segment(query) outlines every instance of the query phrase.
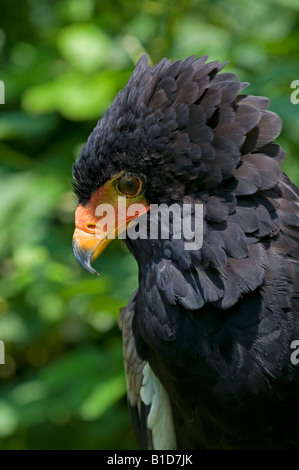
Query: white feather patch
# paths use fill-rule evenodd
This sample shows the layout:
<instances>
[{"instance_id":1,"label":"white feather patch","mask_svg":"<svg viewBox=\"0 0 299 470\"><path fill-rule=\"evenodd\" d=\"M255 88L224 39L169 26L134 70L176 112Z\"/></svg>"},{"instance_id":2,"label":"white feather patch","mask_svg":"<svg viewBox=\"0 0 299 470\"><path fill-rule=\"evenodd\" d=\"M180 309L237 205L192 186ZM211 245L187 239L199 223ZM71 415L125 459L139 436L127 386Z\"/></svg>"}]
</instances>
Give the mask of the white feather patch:
<instances>
[{"instance_id":1,"label":"white feather patch","mask_svg":"<svg viewBox=\"0 0 299 470\"><path fill-rule=\"evenodd\" d=\"M147 419L147 427L151 430L154 450L172 450L176 449L176 440L170 401L162 385L151 369L148 363L146 363L142 371L143 377L142 385L140 391L140 396L145 405L150 406L150 412Z\"/></svg>"}]
</instances>

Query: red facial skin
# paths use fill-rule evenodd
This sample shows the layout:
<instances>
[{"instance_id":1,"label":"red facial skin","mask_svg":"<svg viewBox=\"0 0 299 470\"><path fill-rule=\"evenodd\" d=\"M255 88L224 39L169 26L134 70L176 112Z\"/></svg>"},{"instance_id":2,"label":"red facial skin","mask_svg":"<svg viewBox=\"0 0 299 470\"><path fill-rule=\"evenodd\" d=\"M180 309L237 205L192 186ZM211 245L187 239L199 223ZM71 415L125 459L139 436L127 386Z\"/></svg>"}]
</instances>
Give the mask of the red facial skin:
<instances>
[{"instance_id":1,"label":"red facial skin","mask_svg":"<svg viewBox=\"0 0 299 470\"><path fill-rule=\"evenodd\" d=\"M76 227L73 237L73 242L74 252L77 260L80 264L91 272L96 273L93 268L89 269L90 265L104 250L111 240L122 233L127 229L129 222L141 215L146 213L150 208L143 193L139 194L135 197L122 197L122 209L119 211L118 199L120 195L118 191L115 182L120 177L119 176L107 182L93 194L89 202L84 206L80 203L76 209L75 218L75 223ZM133 215L127 216L127 210L133 204L139 204L139 211ZM96 215L101 209L101 204L109 204L108 210L101 216Z\"/></svg>"}]
</instances>

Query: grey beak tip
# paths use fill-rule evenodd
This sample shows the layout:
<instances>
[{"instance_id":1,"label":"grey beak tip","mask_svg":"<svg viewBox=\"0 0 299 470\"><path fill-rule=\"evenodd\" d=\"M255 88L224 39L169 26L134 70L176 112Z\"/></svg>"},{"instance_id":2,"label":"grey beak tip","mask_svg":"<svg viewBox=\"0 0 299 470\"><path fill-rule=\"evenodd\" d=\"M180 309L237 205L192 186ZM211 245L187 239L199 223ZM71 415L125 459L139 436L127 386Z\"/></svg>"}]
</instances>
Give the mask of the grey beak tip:
<instances>
[{"instance_id":1,"label":"grey beak tip","mask_svg":"<svg viewBox=\"0 0 299 470\"><path fill-rule=\"evenodd\" d=\"M92 254L92 252L84 250L81 249L73 239L72 247L73 245L73 251L75 258L79 265L91 274L99 276L99 273L91 266L91 262L90 262Z\"/></svg>"}]
</instances>

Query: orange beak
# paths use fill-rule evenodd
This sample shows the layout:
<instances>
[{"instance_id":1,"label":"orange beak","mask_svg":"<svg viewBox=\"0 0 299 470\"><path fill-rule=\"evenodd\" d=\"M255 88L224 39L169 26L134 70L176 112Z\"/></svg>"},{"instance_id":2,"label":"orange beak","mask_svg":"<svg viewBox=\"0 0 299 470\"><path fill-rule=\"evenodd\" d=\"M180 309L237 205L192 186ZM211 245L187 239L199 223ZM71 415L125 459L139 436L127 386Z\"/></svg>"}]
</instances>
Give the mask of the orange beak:
<instances>
[{"instance_id":1,"label":"orange beak","mask_svg":"<svg viewBox=\"0 0 299 470\"><path fill-rule=\"evenodd\" d=\"M136 218L146 213L150 208L143 194L135 198L127 198L118 196L111 182L108 182L93 194L88 204L84 206L81 204L77 207L75 215L75 222L76 228L73 235L73 247L74 255L78 263L85 269L93 274L98 274L96 270L90 264L97 259L111 241L122 233L126 231L130 222Z\"/></svg>"}]
</instances>

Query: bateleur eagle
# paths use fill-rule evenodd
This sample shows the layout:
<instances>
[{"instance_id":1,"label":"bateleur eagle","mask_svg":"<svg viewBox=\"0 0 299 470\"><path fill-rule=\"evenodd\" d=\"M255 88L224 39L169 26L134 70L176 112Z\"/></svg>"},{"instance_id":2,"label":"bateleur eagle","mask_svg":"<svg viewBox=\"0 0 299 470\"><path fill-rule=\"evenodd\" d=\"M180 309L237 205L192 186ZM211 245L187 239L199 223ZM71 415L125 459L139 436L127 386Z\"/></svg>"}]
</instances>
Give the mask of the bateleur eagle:
<instances>
[{"instance_id":1,"label":"bateleur eagle","mask_svg":"<svg viewBox=\"0 0 299 470\"><path fill-rule=\"evenodd\" d=\"M197 204L203 207L201 225L203 240L199 249L187 249L184 238L174 237L174 217L169 220L169 237L126 237L124 242L137 261L139 270L139 287L133 294L126 308L121 309L119 320L122 333L129 408L138 444L143 449L299 449L299 365L291 358L299 339L299 190L279 168L286 154L273 140L280 134L281 122L276 114L268 110L268 98L239 93L249 84L239 82L235 74L220 72L226 64L215 61L206 64L207 56L172 62L164 59L156 66L149 66L146 54L139 61L124 90L117 95L113 103L91 133L73 169L74 189L79 201L73 243L74 254L78 262L89 271L95 273L91 264L111 240L107 228L113 216L97 212L103 204L112 204L116 211L115 236L123 235L131 223L136 233L140 219L149 227L152 206L177 204L181 208L188 203L192 207L191 218L194 226ZM127 211L121 216L117 204L120 195ZM137 202L141 206L140 212L128 211ZM162 223L158 216L158 229Z\"/></svg>"}]
</instances>

